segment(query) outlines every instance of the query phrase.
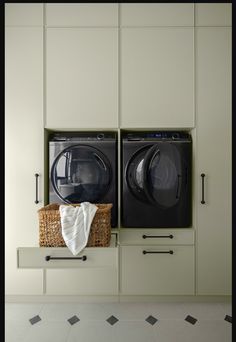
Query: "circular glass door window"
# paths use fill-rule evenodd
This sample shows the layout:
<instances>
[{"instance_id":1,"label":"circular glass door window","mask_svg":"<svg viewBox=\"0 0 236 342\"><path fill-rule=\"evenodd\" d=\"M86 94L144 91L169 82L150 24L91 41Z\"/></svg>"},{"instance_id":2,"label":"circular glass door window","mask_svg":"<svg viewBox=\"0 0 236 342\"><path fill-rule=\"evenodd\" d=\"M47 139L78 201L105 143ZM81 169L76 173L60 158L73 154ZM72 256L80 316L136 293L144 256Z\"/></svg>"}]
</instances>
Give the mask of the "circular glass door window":
<instances>
[{"instance_id":1,"label":"circular glass door window","mask_svg":"<svg viewBox=\"0 0 236 342\"><path fill-rule=\"evenodd\" d=\"M67 203L80 203L86 201L93 203L101 201L107 192L109 188L112 178L110 163L104 154L100 151L93 147L84 145L76 145L67 148L60 153L55 160L52 166L51 173L51 181L55 192L61 200Z\"/></svg>"},{"instance_id":2,"label":"circular glass door window","mask_svg":"<svg viewBox=\"0 0 236 342\"><path fill-rule=\"evenodd\" d=\"M147 202L147 198L144 189L144 174L143 164L146 153L152 144L148 146L144 147L139 150L133 155L128 164L126 171L126 181L129 188L133 195L139 200L145 202Z\"/></svg>"},{"instance_id":3,"label":"circular glass door window","mask_svg":"<svg viewBox=\"0 0 236 342\"><path fill-rule=\"evenodd\" d=\"M153 202L159 205L163 208L168 208L172 207L178 203L182 190L182 174L181 157L179 151L176 146L170 143L164 142L166 143L160 143L155 145L152 152L148 158L144 162L144 170L146 177L146 183L147 185L146 190Z\"/></svg>"}]
</instances>

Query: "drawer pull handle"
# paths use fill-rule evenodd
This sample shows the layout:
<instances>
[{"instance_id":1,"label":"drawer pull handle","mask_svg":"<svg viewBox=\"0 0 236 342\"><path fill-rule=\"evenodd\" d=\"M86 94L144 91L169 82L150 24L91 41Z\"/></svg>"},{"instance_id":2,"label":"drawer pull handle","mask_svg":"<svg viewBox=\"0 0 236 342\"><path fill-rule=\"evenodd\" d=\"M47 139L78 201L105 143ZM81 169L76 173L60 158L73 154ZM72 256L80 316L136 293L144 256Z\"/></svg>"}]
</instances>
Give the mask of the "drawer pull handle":
<instances>
[{"instance_id":1,"label":"drawer pull handle","mask_svg":"<svg viewBox=\"0 0 236 342\"><path fill-rule=\"evenodd\" d=\"M87 256L83 255L85 256L79 257L52 257L48 255L48 256L45 257L46 262L47 261L54 260L80 260L85 261L87 260Z\"/></svg>"},{"instance_id":2,"label":"drawer pull handle","mask_svg":"<svg viewBox=\"0 0 236 342\"><path fill-rule=\"evenodd\" d=\"M205 204L206 203L204 197L204 182L205 174L203 173L201 174L202 184L202 197L201 204Z\"/></svg>"},{"instance_id":3,"label":"drawer pull handle","mask_svg":"<svg viewBox=\"0 0 236 342\"><path fill-rule=\"evenodd\" d=\"M143 254L145 255L146 254L174 254L173 250L165 251L149 251L143 250Z\"/></svg>"},{"instance_id":4,"label":"drawer pull handle","mask_svg":"<svg viewBox=\"0 0 236 342\"><path fill-rule=\"evenodd\" d=\"M142 239L151 238L168 238L173 239L174 236L171 234L169 235L159 235L161 236L155 235L145 235L141 236L144 238Z\"/></svg>"},{"instance_id":5,"label":"drawer pull handle","mask_svg":"<svg viewBox=\"0 0 236 342\"><path fill-rule=\"evenodd\" d=\"M39 174L37 173L35 174L36 186L36 195L35 204L38 204L39 203L38 196L38 180Z\"/></svg>"}]
</instances>

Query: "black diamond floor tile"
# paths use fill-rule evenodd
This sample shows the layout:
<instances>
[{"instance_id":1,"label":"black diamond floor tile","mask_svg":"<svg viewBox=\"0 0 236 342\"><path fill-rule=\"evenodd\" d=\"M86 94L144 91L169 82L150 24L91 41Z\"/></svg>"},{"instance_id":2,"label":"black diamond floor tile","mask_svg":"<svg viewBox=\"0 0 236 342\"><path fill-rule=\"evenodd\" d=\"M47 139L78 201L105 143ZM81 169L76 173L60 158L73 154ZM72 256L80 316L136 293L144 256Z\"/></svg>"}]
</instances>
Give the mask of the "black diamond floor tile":
<instances>
[{"instance_id":1,"label":"black diamond floor tile","mask_svg":"<svg viewBox=\"0 0 236 342\"><path fill-rule=\"evenodd\" d=\"M197 319L189 315L185 318L186 321L194 325L197 321Z\"/></svg>"},{"instance_id":2,"label":"black diamond floor tile","mask_svg":"<svg viewBox=\"0 0 236 342\"><path fill-rule=\"evenodd\" d=\"M113 325L119 321L116 317L112 315L113 316L111 316L106 320L109 324Z\"/></svg>"},{"instance_id":3,"label":"black diamond floor tile","mask_svg":"<svg viewBox=\"0 0 236 342\"><path fill-rule=\"evenodd\" d=\"M226 315L224 319L226 321L232 323L232 317L228 315Z\"/></svg>"},{"instance_id":4,"label":"black diamond floor tile","mask_svg":"<svg viewBox=\"0 0 236 342\"><path fill-rule=\"evenodd\" d=\"M68 319L68 322L72 325L80 321L80 319L75 315L73 316L72 317Z\"/></svg>"},{"instance_id":5,"label":"black diamond floor tile","mask_svg":"<svg viewBox=\"0 0 236 342\"><path fill-rule=\"evenodd\" d=\"M30 319L29 320L32 325L40 321L41 321L41 319L39 315L37 315L35 316Z\"/></svg>"},{"instance_id":6,"label":"black diamond floor tile","mask_svg":"<svg viewBox=\"0 0 236 342\"><path fill-rule=\"evenodd\" d=\"M154 325L158 320L154 317L151 315L147 317L145 321L147 321L149 324Z\"/></svg>"}]
</instances>

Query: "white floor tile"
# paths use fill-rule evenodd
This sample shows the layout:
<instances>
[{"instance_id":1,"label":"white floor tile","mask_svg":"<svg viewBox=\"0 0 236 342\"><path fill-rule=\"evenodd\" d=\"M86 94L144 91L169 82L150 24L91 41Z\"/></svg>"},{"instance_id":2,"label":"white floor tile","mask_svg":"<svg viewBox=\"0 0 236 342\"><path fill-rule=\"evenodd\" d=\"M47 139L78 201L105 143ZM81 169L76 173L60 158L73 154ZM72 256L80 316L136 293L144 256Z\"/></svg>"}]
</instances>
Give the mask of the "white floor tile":
<instances>
[{"instance_id":1,"label":"white floor tile","mask_svg":"<svg viewBox=\"0 0 236 342\"><path fill-rule=\"evenodd\" d=\"M206 320L198 321L193 325L183 320L164 320L158 322L154 327L154 332L156 337L155 341L168 342L200 342L231 342L231 328L230 323L223 320Z\"/></svg>"},{"instance_id":2,"label":"white floor tile","mask_svg":"<svg viewBox=\"0 0 236 342\"><path fill-rule=\"evenodd\" d=\"M199 340L202 342L231 342L232 340L232 324L223 320L201 320L197 326L196 324L196 332L191 341L192 342L199 342ZM200 340L199 338L200 335Z\"/></svg>"},{"instance_id":3,"label":"white floor tile","mask_svg":"<svg viewBox=\"0 0 236 342\"><path fill-rule=\"evenodd\" d=\"M24 340L21 340L21 342L66 342L71 328L70 324L67 322L52 322L42 321L38 323L37 323L31 327L26 336Z\"/></svg>"},{"instance_id":4,"label":"white floor tile","mask_svg":"<svg viewBox=\"0 0 236 342\"><path fill-rule=\"evenodd\" d=\"M6 303L5 306L5 319L8 320L22 320L20 321L28 320L33 317L40 314L41 311L43 307L43 304L36 303L34 304L29 303L25 304L21 303Z\"/></svg>"},{"instance_id":5,"label":"white floor tile","mask_svg":"<svg viewBox=\"0 0 236 342\"><path fill-rule=\"evenodd\" d=\"M146 322L140 321L120 321L114 325L115 337L115 341L118 342L155 342L154 326L153 326Z\"/></svg>"},{"instance_id":6,"label":"white floor tile","mask_svg":"<svg viewBox=\"0 0 236 342\"><path fill-rule=\"evenodd\" d=\"M194 326L190 324L183 320L174 319L170 320L162 320L158 321L153 328L154 333L156 338L155 341L168 342L193 342L192 339L193 332L194 328ZM201 341L200 335L199 337L199 341ZM207 341L210 342L214 342L212 341Z\"/></svg>"},{"instance_id":7,"label":"white floor tile","mask_svg":"<svg viewBox=\"0 0 236 342\"><path fill-rule=\"evenodd\" d=\"M116 342L115 336L114 333L114 326L109 325L107 322L103 322L92 320L94 321L81 321L72 326L69 336L66 342Z\"/></svg>"},{"instance_id":8,"label":"white floor tile","mask_svg":"<svg viewBox=\"0 0 236 342\"><path fill-rule=\"evenodd\" d=\"M16 320L17 321L12 320L8 320L6 321L5 322L5 342L18 342L23 341L26 336L27 333L30 329L31 325L29 321L25 320L26 321Z\"/></svg>"},{"instance_id":9,"label":"white floor tile","mask_svg":"<svg viewBox=\"0 0 236 342\"><path fill-rule=\"evenodd\" d=\"M109 306L108 308L105 303L79 303L77 306L78 317L82 320L92 320L105 321L106 319L112 315L112 313L110 314Z\"/></svg>"},{"instance_id":10,"label":"white floor tile","mask_svg":"<svg viewBox=\"0 0 236 342\"><path fill-rule=\"evenodd\" d=\"M111 315L113 315L122 321L125 320L133 321L140 320L144 321L150 314L149 303L126 303L122 302L124 303L108 303L104 304L105 307L107 311Z\"/></svg>"},{"instance_id":11,"label":"white floor tile","mask_svg":"<svg viewBox=\"0 0 236 342\"><path fill-rule=\"evenodd\" d=\"M41 311L40 316L42 320L51 321L61 321L65 322L66 321L73 316L76 315L80 318L80 315L78 311L78 304L68 303L48 303L43 306L43 307Z\"/></svg>"},{"instance_id":12,"label":"white floor tile","mask_svg":"<svg viewBox=\"0 0 236 342\"><path fill-rule=\"evenodd\" d=\"M5 306L6 329L5 330L6 342L110 342L217 342L231 342L232 337L231 334L232 324L224 320L225 315L232 316L231 303L158 303L134 302L128 303L124 302L120 303L57 303L37 304L7 303ZM81 321L71 326L67 320L76 314ZM197 319L197 323L193 325L185 321L186 315L191 315ZM150 315L154 316L158 321L152 326L144 320ZM29 319L37 315L43 320L33 325L30 324ZM106 320L112 315L116 317L119 321L111 326Z\"/></svg>"},{"instance_id":13,"label":"white floor tile","mask_svg":"<svg viewBox=\"0 0 236 342\"><path fill-rule=\"evenodd\" d=\"M86 304L82 303L77 305L77 309L78 317L84 320L95 320L104 321L112 315L116 317L120 320L145 320L149 314L148 303L94 303L96 304L90 303Z\"/></svg>"},{"instance_id":14,"label":"white floor tile","mask_svg":"<svg viewBox=\"0 0 236 342\"><path fill-rule=\"evenodd\" d=\"M185 303L183 306L185 311L185 317L187 316L186 315L190 315L198 319L207 320L219 320L224 319L224 318L226 314L231 315L231 310L229 305L227 306L222 305L218 303Z\"/></svg>"},{"instance_id":15,"label":"white floor tile","mask_svg":"<svg viewBox=\"0 0 236 342\"><path fill-rule=\"evenodd\" d=\"M226 315L226 314L230 316L232 316L232 303L219 303L220 310L222 311L222 315Z\"/></svg>"},{"instance_id":16,"label":"white floor tile","mask_svg":"<svg viewBox=\"0 0 236 342\"><path fill-rule=\"evenodd\" d=\"M186 311L184 303L149 303L149 304L148 308L151 315L152 315L156 318L161 320L166 319L184 319L186 316Z\"/></svg>"}]
</instances>

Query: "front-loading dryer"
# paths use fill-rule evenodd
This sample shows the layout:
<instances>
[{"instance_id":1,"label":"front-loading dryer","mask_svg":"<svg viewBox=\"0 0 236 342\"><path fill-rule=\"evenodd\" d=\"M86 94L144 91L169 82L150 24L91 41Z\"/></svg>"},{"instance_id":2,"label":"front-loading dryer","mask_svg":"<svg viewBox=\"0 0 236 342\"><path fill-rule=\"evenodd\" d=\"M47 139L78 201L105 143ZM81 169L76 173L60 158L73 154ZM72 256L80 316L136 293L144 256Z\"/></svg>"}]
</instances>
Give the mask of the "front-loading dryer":
<instances>
[{"instance_id":1,"label":"front-loading dryer","mask_svg":"<svg viewBox=\"0 0 236 342\"><path fill-rule=\"evenodd\" d=\"M122 171L121 222L123 227L138 228L167 228L190 227L192 218L191 177L192 153L192 143L191 136L186 132L173 132L169 131L153 132L124 132L122 134Z\"/></svg>"},{"instance_id":2,"label":"front-loading dryer","mask_svg":"<svg viewBox=\"0 0 236 342\"><path fill-rule=\"evenodd\" d=\"M113 203L111 215L111 226L116 228L117 224L117 132L59 132L51 134L49 138L49 203L80 203L86 201L93 203Z\"/></svg>"}]
</instances>

